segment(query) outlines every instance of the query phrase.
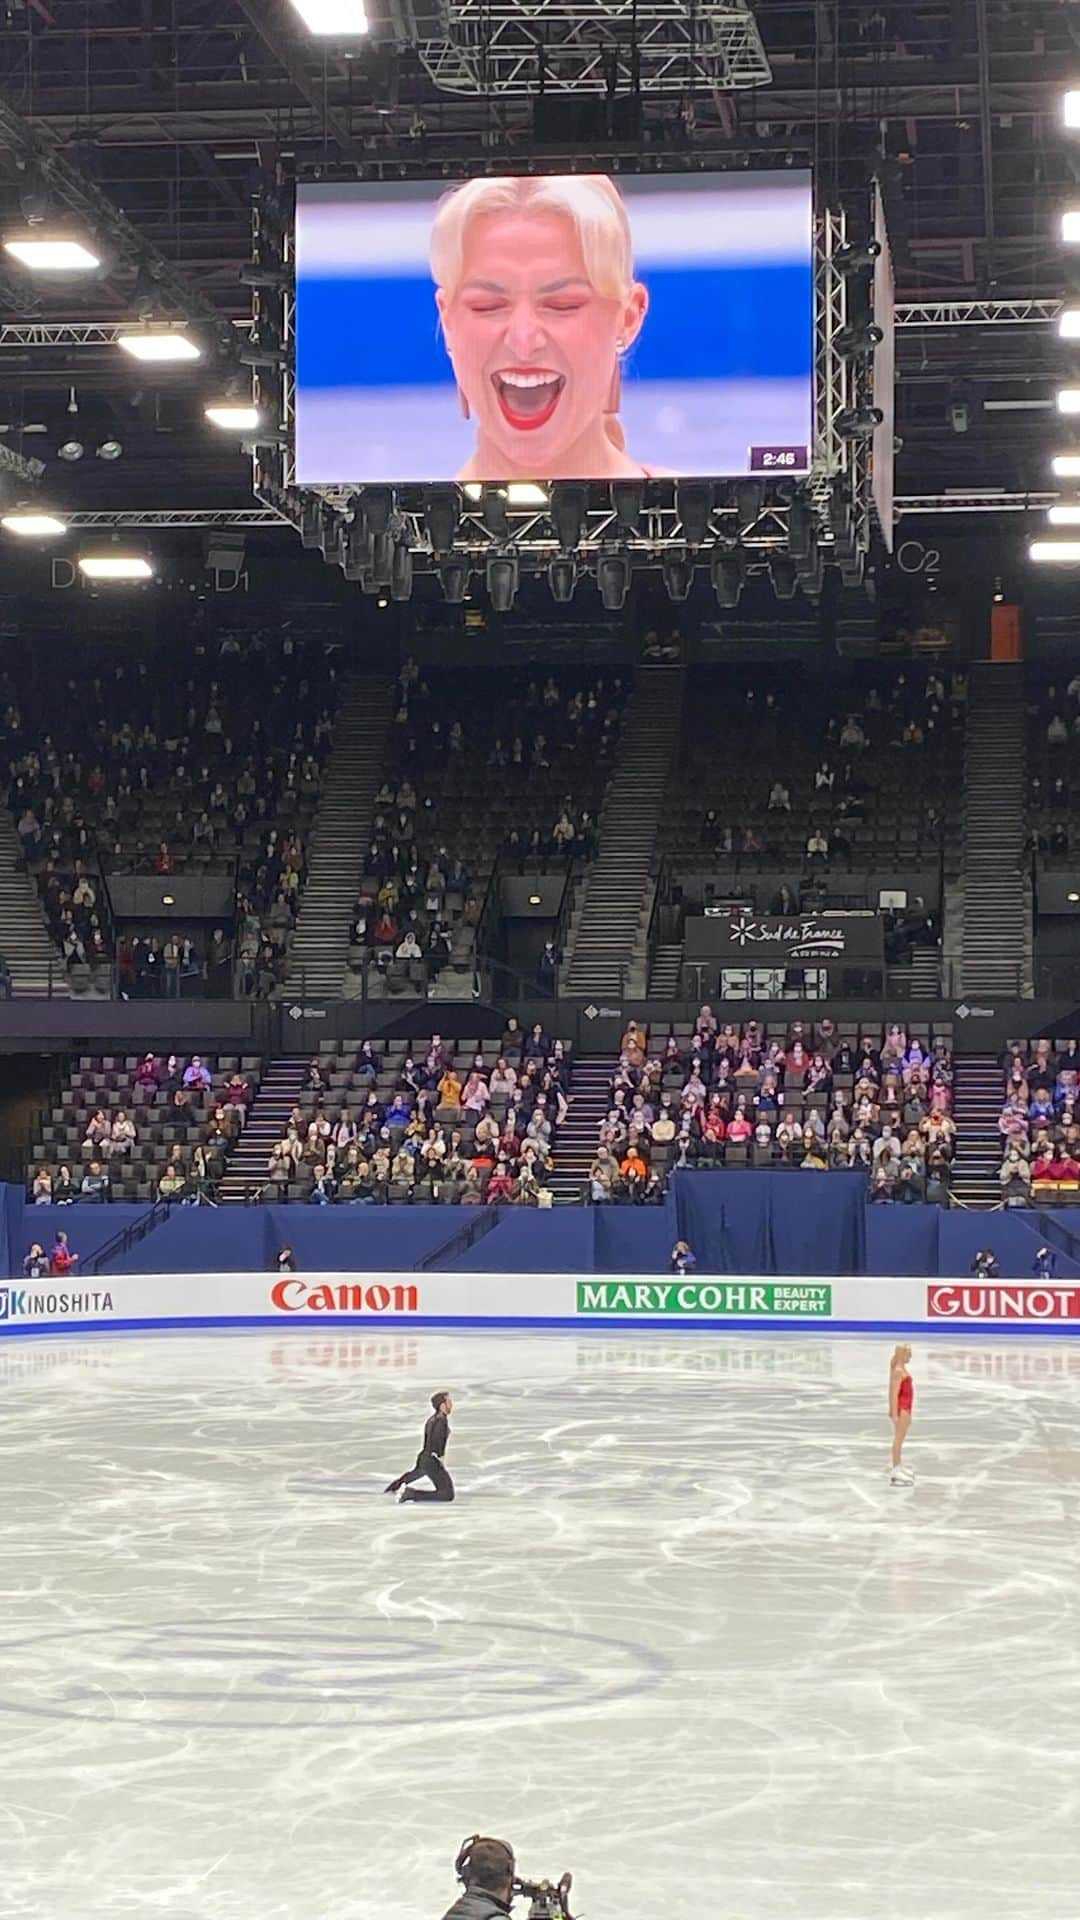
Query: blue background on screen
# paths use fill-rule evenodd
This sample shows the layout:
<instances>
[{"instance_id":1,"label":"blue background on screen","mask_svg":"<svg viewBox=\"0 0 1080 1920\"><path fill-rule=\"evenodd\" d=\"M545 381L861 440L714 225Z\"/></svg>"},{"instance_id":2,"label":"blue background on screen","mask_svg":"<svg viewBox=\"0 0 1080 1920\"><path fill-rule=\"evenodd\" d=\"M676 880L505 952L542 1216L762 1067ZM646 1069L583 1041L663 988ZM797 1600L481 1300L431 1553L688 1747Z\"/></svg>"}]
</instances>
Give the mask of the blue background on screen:
<instances>
[{"instance_id":1,"label":"blue background on screen","mask_svg":"<svg viewBox=\"0 0 1080 1920\"><path fill-rule=\"evenodd\" d=\"M813 273L809 260L641 269L652 302L645 326L630 358L629 375L637 381L732 380L810 378L813 364ZM437 326L433 285L428 275L297 278L297 385L305 390L445 385L453 376Z\"/></svg>"}]
</instances>

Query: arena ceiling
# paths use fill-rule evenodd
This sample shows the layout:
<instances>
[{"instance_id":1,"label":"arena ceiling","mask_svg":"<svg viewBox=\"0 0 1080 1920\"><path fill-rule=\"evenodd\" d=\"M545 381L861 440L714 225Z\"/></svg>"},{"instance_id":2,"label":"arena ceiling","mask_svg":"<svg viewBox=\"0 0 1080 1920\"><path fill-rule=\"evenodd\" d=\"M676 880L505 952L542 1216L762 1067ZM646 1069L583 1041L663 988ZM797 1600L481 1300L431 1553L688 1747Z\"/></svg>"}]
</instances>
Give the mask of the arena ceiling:
<instances>
[{"instance_id":1,"label":"arena ceiling","mask_svg":"<svg viewBox=\"0 0 1080 1920\"><path fill-rule=\"evenodd\" d=\"M0 213L8 225L36 201L59 211L80 182L108 225L109 206L122 215L100 279L48 286L7 265L0 274L0 440L47 465L44 486L65 508L242 507L251 500L250 461L202 420L211 369L139 370L111 345L108 327L145 309L148 278L160 312L193 318L233 357L251 301L240 274L251 258L252 204L274 172L425 155L436 170L488 152L526 156L534 135L535 79L486 97L441 89L416 51L364 46L353 58L312 39L288 0L0 0ZM1046 304L1070 291L1059 233L1061 206L1080 202L1080 137L1062 131L1060 95L1080 71L1080 7L1063 0L819 0L817 6L758 0L753 10L772 81L727 89L688 61L640 103L646 149L811 156L828 197L857 201L875 168L885 179L901 304L943 304L932 325L909 314L899 334L898 493L909 496L963 489L1044 492L1059 439L1052 397L1067 367ZM628 33L625 0L583 0L592 41L601 51ZM76 464L57 460L59 446L76 440L86 451ZM562 97L566 144L578 99ZM549 93L544 110L557 121L561 106ZM631 154L636 136L623 132L617 145ZM112 443L123 451L111 461L96 453ZM89 330L74 345L65 326Z\"/></svg>"}]
</instances>

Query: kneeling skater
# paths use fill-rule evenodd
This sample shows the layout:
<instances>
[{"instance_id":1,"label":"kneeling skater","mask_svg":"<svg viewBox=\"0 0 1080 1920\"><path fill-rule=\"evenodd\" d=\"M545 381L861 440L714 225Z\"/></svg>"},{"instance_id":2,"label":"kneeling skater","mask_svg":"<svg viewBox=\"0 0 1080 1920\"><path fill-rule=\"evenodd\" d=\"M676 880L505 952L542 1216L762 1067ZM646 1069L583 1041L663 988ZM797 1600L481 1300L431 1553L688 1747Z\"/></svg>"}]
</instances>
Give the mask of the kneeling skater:
<instances>
[{"instance_id":1,"label":"kneeling skater","mask_svg":"<svg viewBox=\"0 0 1080 1920\"><path fill-rule=\"evenodd\" d=\"M384 1490L390 1494L399 1494L402 1502L430 1501L447 1502L455 1500L455 1490L452 1480L443 1462L450 1432L448 1421L453 1405L451 1395L439 1392L433 1395L431 1401L433 1411L425 1423L422 1443L414 1469L396 1478ZM413 1483L426 1477L432 1482L432 1489L417 1489Z\"/></svg>"}]
</instances>

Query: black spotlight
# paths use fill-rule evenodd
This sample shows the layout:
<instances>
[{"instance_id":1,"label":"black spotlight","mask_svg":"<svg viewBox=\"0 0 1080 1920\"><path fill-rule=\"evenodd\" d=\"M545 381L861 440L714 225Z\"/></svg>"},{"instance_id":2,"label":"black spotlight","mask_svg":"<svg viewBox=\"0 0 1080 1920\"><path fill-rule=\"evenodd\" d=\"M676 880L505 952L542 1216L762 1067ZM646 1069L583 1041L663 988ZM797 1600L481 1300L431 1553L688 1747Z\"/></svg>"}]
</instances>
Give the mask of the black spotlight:
<instances>
[{"instance_id":1,"label":"black spotlight","mask_svg":"<svg viewBox=\"0 0 1080 1920\"><path fill-rule=\"evenodd\" d=\"M564 556L552 560L549 565L548 574L549 585L553 599L560 604L567 604L572 600L578 583L579 571L577 564L571 557Z\"/></svg>"},{"instance_id":2,"label":"black spotlight","mask_svg":"<svg viewBox=\"0 0 1080 1920\"><path fill-rule=\"evenodd\" d=\"M849 408L837 416L836 427L841 437L853 440L864 440L870 438L884 419L883 411L874 405L855 408Z\"/></svg>"},{"instance_id":3,"label":"black spotlight","mask_svg":"<svg viewBox=\"0 0 1080 1920\"><path fill-rule=\"evenodd\" d=\"M459 605L463 603L467 595L471 574L470 567L464 558L450 555L442 560L439 567L439 573L445 601L451 605Z\"/></svg>"},{"instance_id":4,"label":"black spotlight","mask_svg":"<svg viewBox=\"0 0 1080 1920\"><path fill-rule=\"evenodd\" d=\"M324 507L321 514L318 547L324 561L332 564L337 563L341 551L344 528L338 515L330 507Z\"/></svg>"},{"instance_id":5,"label":"black spotlight","mask_svg":"<svg viewBox=\"0 0 1080 1920\"><path fill-rule=\"evenodd\" d=\"M808 553L800 560L796 561L796 570L799 586L808 597L815 598L821 593L826 563L825 551L818 544L815 535Z\"/></svg>"},{"instance_id":6,"label":"black spotlight","mask_svg":"<svg viewBox=\"0 0 1080 1920\"><path fill-rule=\"evenodd\" d=\"M391 599L396 602L408 602L412 596L413 580L413 555L407 539L396 542L393 551L390 584Z\"/></svg>"},{"instance_id":7,"label":"black spotlight","mask_svg":"<svg viewBox=\"0 0 1080 1920\"><path fill-rule=\"evenodd\" d=\"M482 518L484 526L494 539L506 541L509 533L508 504L506 489L485 486L482 497Z\"/></svg>"},{"instance_id":8,"label":"black spotlight","mask_svg":"<svg viewBox=\"0 0 1080 1920\"><path fill-rule=\"evenodd\" d=\"M488 556L486 571L487 588L493 610L502 613L510 611L515 601L519 582L519 564L516 552L501 553Z\"/></svg>"},{"instance_id":9,"label":"black spotlight","mask_svg":"<svg viewBox=\"0 0 1080 1920\"><path fill-rule=\"evenodd\" d=\"M745 531L754 525L760 517L764 502L764 491L761 481L750 478L744 478L737 481L735 488L735 499L737 520L740 531Z\"/></svg>"},{"instance_id":10,"label":"black spotlight","mask_svg":"<svg viewBox=\"0 0 1080 1920\"><path fill-rule=\"evenodd\" d=\"M809 555L816 538L816 528L812 511L806 499L795 499L789 509L788 532L789 551L796 561L804 559Z\"/></svg>"},{"instance_id":11,"label":"black spotlight","mask_svg":"<svg viewBox=\"0 0 1080 1920\"><path fill-rule=\"evenodd\" d=\"M394 560L395 545L393 537L389 532L372 534L371 546L370 578L375 588L386 589L391 585Z\"/></svg>"},{"instance_id":12,"label":"black spotlight","mask_svg":"<svg viewBox=\"0 0 1080 1920\"><path fill-rule=\"evenodd\" d=\"M359 581L372 568L374 543L362 515L357 515L352 522L342 529L340 544L341 565L346 579L350 581Z\"/></svg>"},{"instance_id":13,"label":"black spotlight","mask_svg":"<svg viewBox=\"0 0 1080 1920\"><path fill-rule=\"evenodd\" d=\"M305 495L301 508L300 527L300 541L303 549L309 551L319 550L324 502L316 495Z\"/></svg>"},{"instance_id":14,"label":"black spotlight","mask_svg":"<svg viewBox=\"0 0 1080 1920\"><path fill-rule=\"evenodd\" d=\"M857 549L850 558L845 558L840 567L840 576L844 586L853 588L862 585L864 581L866 556L863 550Z\"/></svg>"},{"instance_id":15,"label":"black spotlight","mask_svg":"<svg viewBox=\"0 0 1080 1920\"><path fill-rule=\"evenodd\" d=\"M661 570L668 597L673 602L680 603L687 601L693 585L695 569L693 560L684 551L670 550L662 556Z\"/></svg>"},{"instance_id":16,"label":"black spotlight","mask_svg":"<svg viewBox=\"0 0 1080 1920\"><path fill-rule=\"evenodd\" d=\"M881 244L872 238L861 246L855 243L847 243L836 250L832 257L832 264L839 273L846 276L867 272L872 269L881 253Z\"/></svg>"},{"instance_id":17,"label":"black spotlight","mask_svg":"<svg viewBox=\"0 0 1080 1920\"><path fill-rule=\"evenodd\" d=\"M852 515L850 493L845 481L837 475L830 483L829 493L828 518L830 527L837 536L842 535L851 523Z\"/></svg>"},{"instance_id":18,"label":"black spotlight","mask_svg":"<svg viewBox=\"0 0 1080 1920\"><path fill-rule=\"evenodd\" d=\"M619 611L624 607L629 587L631 570L629 558L624 553L600 554L597 561L597 580L604 610Z\"/></svg>"},{"instance_id":19,"label":"black spotlight","mask_svg":"<svg viewBox=\"0 0 1080 1920\"><path fill-rule=\"evenodd\" d=\"M425 495L425 525L433 552L437 557L447 553L451 550L462 512L462 496L458 486L439 486L428 489Z\"/></svg>"},{"instance_id":20,"label":"black spotlight","mask_svg":"<svg viewBox=\"0 0 1080 1920\"><path fill-rule=\"evenodd\" d=\"M741 549L726 550L717 545L713 552L711 566L712 583L718 603L722 608L733 608L738 605L745 578L745 559Z\"/></svg>"},{"instance_id":21,"label":"black spotlight","mask_svg":"<svg viewBox=\"0 0 1080 1920\"><path fill-rule=\"evenodd\" d=\"M562 551L569 554L581 544L587 514L588 500L586 486L562 483L552 488L550 504L550 516Z\"/></svg>"},{"instance_id":22,"label":"black spotlight","mask_svg":"<svg viewBox=\"0 0 1080 1920\"><path fill-rule=\"evenodd\" d=\"M644 505L644 485L641 481L619 480L611 484L611 502L617 526L621 533L633 534L637 531Z\"/></svg>"},{"instance_id":23,"label":"black spotlight","mask_svg":"<svg viewBox=\"0 0 1080 1920\"><path fill-rule=\"evenodd\" d=\"M772 557L769 564L770 577L776 598L782 601L790 601L795 595L797 584L796 566L789 556L777 554Z\"/></svg>"},{"instance_id":24,"label":"black spotlight","mask_svg":"<svg viewBox=\"0 0 1080 1920\"><path fill-rule=\"evenodd\" d=\"M844 358L855 361L864 361L870 359L885 337L881 327L873 323L844 327L836 334L834 344L837 351Z\"/></svg>"},{"instance_id":25,"label":"black spotlight","mask_svg":"<svg viewBox=\"0 0 1080 1920\"><path fill-rule=\"evenodd\" d=\"M676 513L682 527L683 537L691 547L700 547L706 541L714 500L713 486L708 482L699 480L679 481L676 490Z\"/></svg>"},{"instance_id":26,"label":"black spotlight","mask_svg":"<svg viewBox=\"0 0 1080 1920\"><path fill-rule=\"evenodd\" d=\"M393 509L393 494L391 488L377 487L368 487L363 490L362 501L369 529L376 536L387 534Z\"/></svg>"}]
</instances>

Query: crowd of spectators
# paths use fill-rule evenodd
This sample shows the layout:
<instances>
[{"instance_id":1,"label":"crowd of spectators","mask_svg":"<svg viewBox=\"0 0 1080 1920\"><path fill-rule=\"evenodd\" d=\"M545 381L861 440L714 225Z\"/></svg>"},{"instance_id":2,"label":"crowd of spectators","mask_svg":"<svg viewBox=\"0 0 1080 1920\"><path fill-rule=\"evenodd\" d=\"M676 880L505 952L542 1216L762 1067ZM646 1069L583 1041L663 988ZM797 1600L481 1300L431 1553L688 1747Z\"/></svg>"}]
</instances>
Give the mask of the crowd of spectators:
<instances>
[{"instance_id":1,"label":"crowd of spectators","mask_svg":"<svg viewBox=\"0 0 1080 1920\"><path fill-rule=\"evenodd\" d=\"M258 1197L270 1201L298 1200L311 1204L432 1204L548 1206L558 1131L567 1111L572 1051L562 1040L550 1038L538 1023L525 1034L512 1019L500 1041L462 1052L437 1034L389 1068L377 1043L365 1040L349 1067L341 1069L318 1057L309 1063L303 1092L270 1152L266 1183Z\"/></svg>"},{"instance_id":2,"label":"crowd of spectators","mask_svg":"<svg viewBox=\"0 0 1080 1920\"><path fill-rule=\"evenodd\" d=\"M862 684L850 674L842 686L787 670L770 678L759 671L741 684L703 672L692 687L677 783L664 812L666 849L686 862L703 859L744 874L784 865L819 883L837 869L920 861L937 854L942 841L947 792L957 778L957 744L966 709L967 687L962 672L945 677L935 666L921 672L908 666L885 681L877 668ZM722 730L724 752L716 753L716 727Z\"/></svg>"},{"instance_id":3,"label":"crowd of spectators","mask_svg":"<svg viewBox=\"0 0 1080 1920\"><path fill-rule=\"evenodd\" d=\"M1057 1044L1044 1036L1032 1042L1012 1042L1004 1058L1004 1100L998 1121L1003 1155L998 1177L1005 1207L1027 1206L1033 1200L1080 1201L1080 1046L1074 1038Z\"/></svg>"},{"instance_id":4,"label":"crowd of spectators","mask_svg":"<svg viewBox=\"0 0 1080 1920\"><path fill-rule=\"evenodd\" d=\"M386 974L390 988L434 980L447 965L470 966L491 873L498 857L514 871L542 870L593 854L599 809L613 758L628 689L622 680L551 675L524 683L516 669L424 676L411 658L400 671L390 767L376 797L371 836L350 929L350 966Z\"/></svg>"},{"instance_id":5,"label":"crowd of spectators","mask_svg":"<svg viewBox=\"0 0 1080 1920\"><path fill-rule=\"evenodd\" d=\"M659 1201L670 1170L756 1167L865 1171L873 1202L949 1201L955 1132L952 1109L953 1068L950 1046L944 1036L918 1038L896 1023L879 1033L846 1033L827 1017L812 1026L795 1020L780 1031L757 1022L722 1024L706 1004L687 1035L672 1031L663 1040L633 1020L625 1031L588 1183L592 1203Z\"/></svg>"},{"instance_id":6,"label":"crowd of spectators","mask_svg":"<svg viewBox=\"0 0 1080 1920\"><path fill-rule=\"evenodd\" d=\"M0 774L26 866L36 878L49 927L68 968L94 971L116 960L121 993L154 997L217 965L221 955L202 951L190 931L114 939L106 883L110 874L227 874L236 881L235 926L227 943L240 992L269 991L284 979L289 940L306 876L305 835L317 802L338 696L336 649L324 640L296 641L286 626L276 633L229 634L212 646L197 637L162 661L104 648L43 663L25 659L0 674Z\"/></svg>"},{"instance_id":7,"label":"crowd of spectators","mask_svg":"<svg viewBox=\"0 0 1080 1920\"><path fill-rule=\"evenodd\" d=\"M154 1200L190 1204L214 1203L228 1154L238 1138L257 1087L258 1063L253 1060L147 1055L142 1058L83 1058L71 1075L27 1171L29 1199L35 1205L63 1205L78 1201L104 1204L113 1199Z\"/></svg>"}]
</instances>

